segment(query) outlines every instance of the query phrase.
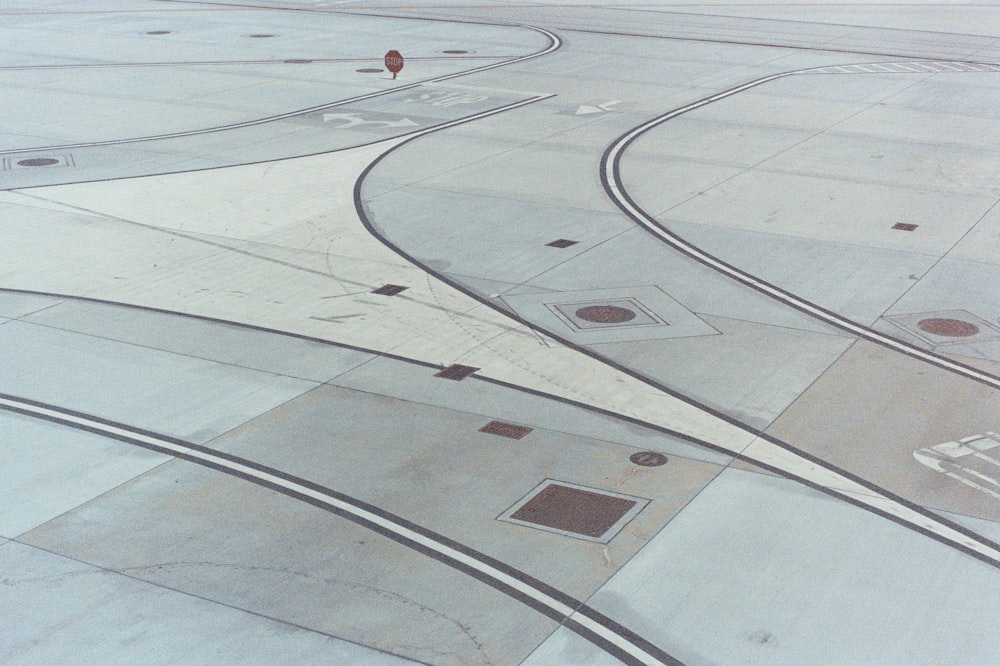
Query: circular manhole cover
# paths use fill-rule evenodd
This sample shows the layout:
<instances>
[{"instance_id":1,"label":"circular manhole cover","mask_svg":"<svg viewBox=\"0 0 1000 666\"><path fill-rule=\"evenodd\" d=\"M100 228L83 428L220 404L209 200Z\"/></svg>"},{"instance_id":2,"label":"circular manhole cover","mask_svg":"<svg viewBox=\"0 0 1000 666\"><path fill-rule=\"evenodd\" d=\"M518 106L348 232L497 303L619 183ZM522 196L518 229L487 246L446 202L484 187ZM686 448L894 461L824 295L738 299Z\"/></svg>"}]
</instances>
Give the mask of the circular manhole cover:
<instances>
[{"instance_id":1,"label":"circular manhole cover","mask_svg":"<svg viewBox=\"0 0 1000 666\"><path fill-rule=\"evenodd\" d=\"M452 49L450 50L443 50L442 53L447 54L466 54L470 53L470 52L466 50L462 50Z\"/></svg>"},{"instance_id":2,"label":"circular manhole cover","mask_svg":"<svg viewBox=\"0 0 1000 666\"><path fill-rule=\"evenodd\" d=\"M385 70L378 68L362 68L355 71L359 73L380 73Z\"/></svg>"},{"instance_id":3,"label":"circular manhole cover","mask_svg":"<svg viewBox=\"0 0 1000 666\"><path fill-rule=\"evenodd\" d=\"M574 313L577 317L586 321L598 323L621 323L629 321L636 317L636 313L628 308L610 305L595 305L580 308Z\"/></svg>"},{"instance_id":4,"label":"circular manhole cover","mask_svg":"<svg viewBox=\"0 0 1000 666\"><path fill-rule=\"evenodd\" d=\"M919 321L917 325L919 329L933 335L945 337L969 337L978 334L980 331L979 327L969 322L956 319L944 318L930 318Z\"/></svg>"},{"instance_id":5,"label":"circular manhole cover","mask_svg":"<svg viewBox=\"0 0 1000 666\"><path fill-rule=\"evenodd\" d=\"M148 31L144 34L149 35L164 35L171 34L171 31L167 30L156 30L152 31Z\"/></svg>"},{"instance_id":6,"label":"circular manhole cover","mask_svg":"<svg viewBox=\"0 0 1000 666\"><path fill-rule=\"evenodd\" d=\"M259 34L250 34L249 37L252 38L270 38L276 36L272 34L265 34L261 33Z\"/></svg>"},{"instance_id":7,"label":"circular manhole cover","mask_svg":"<svg viewBox=\"0 0 1000 666\"><path fill-rule=\"evenodd\" d=\"M667 456L659 452L647 451L631 454L629 460L634 464L641 466L652 467L664 465L668 460Z\"/></svg>"},{"instance_id":8,"label":"circular manhole cover","mask_svg":"<svg viewBox=\"0 0 1000 666\"><path fill-rule=\"evenodd\" d=\"M20 166L29 167L40 167L57 165L61 162L57 159L51 158L29 158L20 160L16 163Z\"/></svg>"}]
</instances>

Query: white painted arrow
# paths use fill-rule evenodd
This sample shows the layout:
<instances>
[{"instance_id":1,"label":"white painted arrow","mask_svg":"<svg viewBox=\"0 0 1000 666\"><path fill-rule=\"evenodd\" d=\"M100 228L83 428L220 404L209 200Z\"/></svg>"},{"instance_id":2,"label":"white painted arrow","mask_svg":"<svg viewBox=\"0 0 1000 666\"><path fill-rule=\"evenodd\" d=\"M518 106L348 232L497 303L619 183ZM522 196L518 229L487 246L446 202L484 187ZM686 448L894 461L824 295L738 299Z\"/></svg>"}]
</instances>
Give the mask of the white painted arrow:
<instances>
[{"instance_id":1,"label":"white painted arrow","mask_svg":"<svg viewBox=\"0 0 1000 666\"><path fill-rule=\"evenodd\" d=\"M323 113L323 122L339 122L338 129L347 129L364 125L377 125L386 128L397 128L416 127L420 125L408 118L393 121L379 120L367 120L354 113Z\"/></svg>"},{"instance_id":2,"label":"white painted arrow","mask_svg":"<svg viewBox=\"0 0 1000 666\"><path fill-rule=\"evenodd\" d=\"M583 105L578 108L574 115L582 115L606 112L613 110L614 106L621 103L621 101L616 100L597 105Z\"/></svg>"}]
</instances>

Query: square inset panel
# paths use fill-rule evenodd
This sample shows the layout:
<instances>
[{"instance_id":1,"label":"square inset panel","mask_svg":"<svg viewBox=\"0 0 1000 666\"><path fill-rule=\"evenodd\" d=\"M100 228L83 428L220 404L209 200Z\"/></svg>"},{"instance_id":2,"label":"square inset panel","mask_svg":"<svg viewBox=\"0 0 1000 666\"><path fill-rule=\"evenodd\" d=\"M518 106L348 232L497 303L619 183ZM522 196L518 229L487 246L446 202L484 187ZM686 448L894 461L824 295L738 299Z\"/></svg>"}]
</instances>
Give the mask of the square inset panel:
<instances>
[{"instance_id":1,"label":"square inset panel","mask_svg":"<svg viewBox=\"0 0 1000 666\"><path fill-rule=\"evenodd\" d=\"M4 171L5 170L62 167L70 167L75 166L73 156L68 154L59 155L49 154L24 154L22 155L13 155L4 157L2 161Z\"/></svg>"},{"instance_id":2,"label":"square inset panel","mask_svg":"<svg viewBox=\"0 0 1000 666\"><path fill-rule=\"evenodd\" d=\"M593 344L688 337L720 334L717 330L702 320L655 285L608 289L504 295L503 300L519 315L579 344Z\"/></svg>"},{"instance_id":3,"label":"square inset panel","mask_svg":"<svg viewBox=\"0 0 1000 666\"><path fill-rule=\"evenodd\" d=\"M910 223L897 223L893 225L892 229L896 230L909 231L911 232L916 230L919 225Z\"/></svg>"},{"instance_id":4,"label":"square inset panel","mask_svg":"<svg viewBox=\"0 0 1000 666\"><path fill-rule=\"evenodd\" d=\"M949 310L932 312L884 316L886 320L932 346L1000 340L1000 328L992 323L965 310Z\"/></svg>"},{"instance_id":5,"label":"square inset panel","mask_svg":"<svg viewBox=\"0 0 1000 666\"><path fill-rule=\"evenodd\" d=\"M581 330L617 326L634 326L669 325L632 298L614 299L551 304L547 306L573 327Z\"/></svg>"},{"instance_id":6,"label":"square inset panel","mask_svg":"<svg viewBox=\"0 0 1000 666\"><path fill-rule=\"evenodd\" d=\"M648 504L649 500L559 481L547 479L497 519L502 521L535 528L594 542L607 543Z\"/></svg>"}]
</instances>

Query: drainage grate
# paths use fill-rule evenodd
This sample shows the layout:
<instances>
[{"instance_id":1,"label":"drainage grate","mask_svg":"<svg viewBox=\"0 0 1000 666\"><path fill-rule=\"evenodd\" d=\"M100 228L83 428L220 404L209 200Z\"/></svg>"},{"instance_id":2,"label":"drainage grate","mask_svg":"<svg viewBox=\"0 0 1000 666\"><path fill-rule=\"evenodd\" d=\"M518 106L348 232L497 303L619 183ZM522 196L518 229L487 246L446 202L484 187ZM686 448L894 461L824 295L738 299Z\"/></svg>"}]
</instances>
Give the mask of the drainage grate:
<instances>
[{"instance_id":1,"label":"drainage grate","mask_svg":"<svg viewBox=\"0 0 1000 666\"><path fill-rule=\"evenodd\" d=\"M480 369L480 368L458 364L454 364L444 368L433 376L443 378L460 381L470 376Z\"/></svg>"},{"instance_id":2,"label":"drainage grate","mask_svg":"<svg viewBox=\"0 0 1000 666\"><path fill-rule=\"evenodd\" d=\"M650 467L661 466L668 462L667 456L658 452L644 451L631 454L629 459L633 464L641 466Z\"/></svg>"},{"instance_id":3,"label":"drainage grate","mask_svg":"<svg viewBox=\"0 0 1000 666\"><path fill-rule=\"evenodd\" d=\"M629 521L648 504L648 500L616 493L588 488L569 483L547 480L499 518L504 521L554 532L591 541L606 543Z\"/></svg>"},{"instance_id":4,"label":"drainage grate","mask_svg":"<svg viewBox=\"0 0 1000 666\"><path fill-rule=\"evenodd\" d=\"M284 63L289 64L308 64L314 62L309 59L304 59L294 58L292 59L288 59L284 60Z\"/></svg>"},{"instance_id":5,"label":"drainage grate","mask_svg":"<svg viewBox=\"0 0 1000 666\"><path fill-rule=\"evenodd\" d=\"M492 421L480 429L481 432L497 435L513 439L521 439L534 430L528 427L500 421Z\"/></svg>"},{"instance_id":6,"label":"drainage grate","mask_svg":"<svg viewBox=\"0 0 1000 666\"><path fill-rule=\"evenodd\" d=\"M558 239L546 244L548 246L562 249L567 248L578 243L578 241L571 240L565 239Z\"/></svg>"},{"instance_id":7,"label":"drainage grate","mask_svg":"<svg viewBox=\"0 0 1000 666\"><path fill-rule=\"evenodd\" d=\"M378 68L362 68L355 71L361 73L380 73L385 70Z\"/></svg>"},{"instance_id":8,"label":"drainage grate","mask_svg":"<svg viewBox=\"0 0 1000 666\"><path fill-rule=\"evenodd\" d=\"M915 224L907 223L897 223L893 225L892 229L897 230L909 231L913 231L917 229L919 225Z\"/></svg>"},{"instance_id":9,"label":"drainage grate","mask_svg":"<svg viewBox=\"0 0 1000 666\"><path fill-rule=\"evenodd\" d=\"M406 286L390 284L386 284L381 287L371 292L371 293L381 295L390 296L394 296L408 289Z\"/></svg>"}]
</instances>

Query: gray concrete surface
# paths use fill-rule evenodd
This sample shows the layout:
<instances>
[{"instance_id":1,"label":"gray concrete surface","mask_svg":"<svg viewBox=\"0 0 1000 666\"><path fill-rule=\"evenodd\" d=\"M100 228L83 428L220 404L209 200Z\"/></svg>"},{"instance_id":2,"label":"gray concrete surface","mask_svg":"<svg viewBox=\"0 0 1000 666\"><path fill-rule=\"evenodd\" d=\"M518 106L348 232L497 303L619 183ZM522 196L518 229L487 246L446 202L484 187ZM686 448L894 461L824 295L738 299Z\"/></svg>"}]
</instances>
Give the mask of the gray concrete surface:
<instances>
[{"instance_id":1,"label":"gray concrete surface","mask_svg":"<svg viewBox=\"0 0 1000 666\"><path fill-rule=\"evenodd\" d=\"M400 3L251 0L239 3L10 0L0 6L0 240L0 661L11 663L692 664L989 664L1000 649L1000 448L960 449L936 468L916 454L1000 431L1000 301L997 296L1000 21L992 7L949 3L617 3ZM604 544L501 519L546 480L637 499L639 509ZM699 102L653 127L616 153L617 140L646 122ZM384 72L383 53L395 48L407 59L397 79ZM492 420L529 429L520 439L481 431ZM461 382L434 375L454 363L474 368Z\"/></svg>"}]
</instances>

